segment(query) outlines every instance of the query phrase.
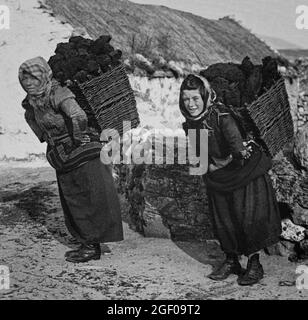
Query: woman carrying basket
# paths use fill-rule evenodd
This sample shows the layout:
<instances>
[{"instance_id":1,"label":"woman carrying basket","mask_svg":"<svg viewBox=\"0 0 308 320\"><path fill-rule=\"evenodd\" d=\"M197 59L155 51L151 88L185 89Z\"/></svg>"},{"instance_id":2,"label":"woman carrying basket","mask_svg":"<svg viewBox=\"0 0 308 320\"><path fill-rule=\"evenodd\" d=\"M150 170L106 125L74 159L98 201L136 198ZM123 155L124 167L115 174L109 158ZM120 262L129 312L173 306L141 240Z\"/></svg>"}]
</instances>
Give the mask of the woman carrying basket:
<instances>
[{"instance_id":1,"label":"woman carrying basket","mask_svg":"<svg viewBox=\"0 0 308 320\"><path fill-rule=\"evenodd\" d=\"M110 168L100 161L100 153L102 146L99 140L99 134L87 124L88 120L86 114L77 103L73 94L68 88L60 86L58 82L52 78L52 72L47 62L41 56L26 61L19 67L19 80L27 95L21 104L25 110L25 119L33 131L41 142L47 142L47 151L46 156L50 164L56 171L59 193L67 228L74 238L81 244L79 249L66 252L66 260L72 262L83 262L100 259L101 253L100 243L119 241L123 240L123 233L119 201Z\"/></svg>"},{"instance_id":2,"label":"woman carrying basket","mask_svg":"<svg viewBox=\"0 0 308 320\"><path fill-rule=\"evenodd\" d=\"M238 274L238 285L253 285L263 278L264 273L263 268L259 260L259 251L278 242L281 231L281 221L278 206L269 176L267 172L271 166L271 160L261 149L258 145L252 142L248 144L244 141L235 118L230 114L230 110L222 104L215 101L214 93L207 80L199 76L189 75L183 81L180 91L180 109L186 120L183 127L187 135L188 129L208 129L208 148L209 164L208 173L204 176L207 186L210 211L213 219L216 235L226 256L225 260L222 265L211 273L208 277L214 280L224 280L231 274ZM241 255L246 255L248 259L247 269L243 272L238 257Z\"/></svg>"}]
</instances>

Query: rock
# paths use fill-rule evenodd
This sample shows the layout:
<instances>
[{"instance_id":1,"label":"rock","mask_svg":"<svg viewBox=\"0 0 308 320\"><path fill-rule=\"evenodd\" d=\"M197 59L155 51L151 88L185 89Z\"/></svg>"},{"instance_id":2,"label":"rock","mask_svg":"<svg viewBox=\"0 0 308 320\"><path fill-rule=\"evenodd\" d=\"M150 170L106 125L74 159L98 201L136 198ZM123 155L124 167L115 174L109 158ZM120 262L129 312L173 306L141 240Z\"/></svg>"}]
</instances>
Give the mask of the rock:
<instances>
[{"instance_id":1,"label":"rock","mask_svg":"<svg viewBox=\"0 0 308 320\"><path fill-rule=\"evenodd\" d=\"M157 69L162 69L167 67L167 62L162 56L158 56L153 59L153 63Z\"/></svg>"},{"instance_id":2,"label":"rock","mask_svg":"<svg viewBox=\"0 0 308 320\"><path fill-rule=\"evenodd\" d=\"M202 66L199 64L196 63L191 66L191 71L192 73L199 74L204 67L205 66Z\"/></svg>"},{"instance_id":3,"label":"rock","mask_svg":"<svg viewBox=\"0 0 308 320\"><path fill-rule=\"evenodd\" d=\"M304 240L300 242L299 246L300 248L303 252L304 253L306 254L304 255L308 255L308 239L304 239Z\"/></svg>"},{"instance_id":4,"label":"rock","mask_svg":"<svg viewBox=\"0 0 308 320\"><path fill-rule=\"evenodd\" d=\"M287 71L286 67L282 66L280 66L279 65L278 70L282 75L286 75Z\"/></svg>"},{"instance_id":5,"label":"rock","mask_svg":"<svg viewBox=\"0 0 308 320\"><path fill-rule=\"evenodd\" d=\"M174 61L169 61L168 63L168 67L171 69L169 70L173 70L178 76L184 76L184 72L182 68Z\"/></svg>"},{"instance_id":6,"label":"rock","mask_svg":"<svg viewBox=\"0 0 308 320\"><path fill-rule=\"evenodd\" d=\"M154 207L147 202L146 201L145 208L142 218L143 218L144 224L143 231L144 229L144 235L147 237L161 238L165 238L169 239L171 238L170 229L166 226L164 225L162 216L160 214L155 207Z\"/></svg>"},{"instance_id":7,"label":"rock","mask_svg":"<svg viewBox=\"0 0 308 320\"><path fill-rule=\"evenodd\" d=\"M300 184L304 178L304 174L298 170L297 171L294 167L286 157L284 157L278 161L274 161L272 169L270 171L270 175L272 179L274 190L275 188L277 200L280 202L288 203L292 209L293 209L298 200L298 195L302 194L302 190Z\"/></svg>"},{"instance_id":8,"label":"rock","mask_svg":"<svg viewBox=\"0 0 308 320\"><path fill-rule=\"evenodd\" d=\"M307 169L308 169L308 123L304 124L303 122L303 127L299 129L299 130L296 135L295 140L295 145L294 152L297 158L300 162L303 167ZM299 121L297 126L301 126L300 121Z\"/></svg>"},{"instance_id":9,"label":"rock","mask_svg":"<svg viewBox=\"0 0 308 320\"><path fill-rule=\"evenodd\" d=\"M135 67L133 72L134 76L147 77L148 73L147 75L147 71L141 68L137 67Z\"/></svg>"},{"instance_id":10,"label":"rock","mask_svg":"<svg viewBox=\"0 0 308 320\"><path fill-rule=\"evenodd\" d=\"M298 242L302 241L305 237L305 228L299 225L294 224L290 219L283 219L282 222L282 230L281 237L286 240L297 242Z\"/></svg>"},{"instance_id":11,"label":"rock","mask_svg":"<svg viewBox=\"0 0 308 320\"><path fill-rule=\"evenodd\" d=\"M300 206L306 209L308 209L308 178L305 178L303 182L301 183L300 188L301 186L302 193L300 194L299 201Z\"/></svg>"},{"instance_id":12,"label":"rock","mask_svg":"<svg viewBox=\"0 0 308 320\"><path fill-rule=\"evenodd\" d=\"M206 194L206 189L200 176L195 176L189 175L189 165L171 165L154 165L132 165L122 177L125 181L127 197L129 205L129 213L130 225L137 231L144 235L170 237L174 240L179 240L183 241L192 240L199 240L213 239L213 229L209 215Z\"/></svg>"},{"instance_id":13,"label":"rock","mask_svg":"<svg viewBox=\"0 0 308 320\"><path fill-rule=\"evenodd\" d=\"M133 70L133 69L130 59L126 59L123 61L124 67L125 65L126 70Z\"/></svg>"},{"instance_id":14,"label":"rock","mask_svg":"<svg viewBox=\"0 0 308 320\"><path fill-rule=\"evenodd\" d=\"M173 78L174 76L174 74L170 71L168 71L158 70L154 72L151 77L154 78Z\"/></svg>"},{"instance_id":15,"label":"rock","mask_svg":"<svg viewBox=\"0 0 308 320\"><path fill-rule=\"evenodd\" d=\"M91 38L88 33L86 29L87 28L81 27L76 27L72 32L71 37L80 36L81 36L85 38L91 39Z\"/></svg>"},{"instance_id":16,"label":"rock","mask_svg":"<svg viewBox=\"0 0 308 320\"><path fill-rule=\"evenodd\" d=\"M133 57L133 61L136 66L141 69L145 70L148 74L152 75L155 71L155 69L151 62L142 55L140 54L135 54Z\"/></svg>"},{"instance_id":17,"label":"rock","mask_svg":"<svg viewBox=\"0 0 308 320\"><path fill-rule=\"evenodd\" d=\"M285 257L289 257L290 255L294 253L295 244L289 241L283 240L276 244L269 247L268 247L266 251L271 255L277 255Z\"/></svg>"},{"instance_id":18,"label":"rock","mask_svg":"<svg viewBox=\"0 0 308 320\"><path fill-rule=\"evenodd\" d=\"M298 204L297 203L293 209L294 213L292 217L293 217L294 224L295 223L299 225L301 225L308 226L308 208L304 208L302 207Z\"/></svg>"}]
</instances>

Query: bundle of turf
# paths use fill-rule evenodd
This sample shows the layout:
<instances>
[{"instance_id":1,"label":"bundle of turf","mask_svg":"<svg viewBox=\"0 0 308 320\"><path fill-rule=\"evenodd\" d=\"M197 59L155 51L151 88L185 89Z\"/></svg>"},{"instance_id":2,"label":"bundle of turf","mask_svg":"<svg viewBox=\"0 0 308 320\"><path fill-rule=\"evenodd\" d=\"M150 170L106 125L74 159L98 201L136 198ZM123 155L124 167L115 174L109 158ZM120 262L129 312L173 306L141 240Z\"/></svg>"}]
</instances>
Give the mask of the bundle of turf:
<instances>
[{"instance_id":1,"label":"bundle of turf","mask_svg":"<svg viewBox=\"0 0 308 320\"><path fill-rule=\"evenodd\" d=\"M67 86L74 94L78 103L88 116L88 125L95 128L99 132L105 129L116 129L121 136L125 130L123 123L130 121L132 129L140 123L133 92L123 65L121 62L122 52L116 49L110 44L111 36L107 35L102 35L95 41L78 36L71 37L68 43L59 43L56 48L55 55L50 58L48 62L53 72L54 78L59 81L62 86Z\"/></svg>"},{"instance_id":2,"label":"bundle of turf","mask_svg":"<svg viewBox=\"0 0 308 320\"><path fill-rule=\"evenodd\" d=\"M273 157L281 150L286 143L290 142L293 136L293 127L287 93L284 85L284 81L278 71L278 63L284 62L276 58L266 57L262 60L262 65L255 65L250 61L249 57L245 57L241 64L229 63L217 63L200 72L201 75L207 78L217 95L217 100L230 107L230 111L238 121L242 134L247 137L252 136L262 145L268 150L269 154Z\"/></svg>"},{"instance_id":3,"label":"bundle of turf","mask_svg":"<svg viewBox=\"0 0 308 320\"><path fill-rule=\"evenodd\" d=\"M102 35L96 40L87 39L80 36L75 36L70 38L68 43L59 43L55 51L55 55L50 58L48 62L53 72L54 77L64 86L69 81L75 81L79 84L86 82L110 70L115 66L119 65L122 54L121 50L115 50L113 46L110 44L111 36L107 35Z\"/></svg>"},{"instance_id":4,"label":"bundle of turf","mask_svg":"<svg viewBox=\"0 0 308 320\"><path fill-rule=\"evenodd\" d=\"M265 92L271 88L273 84L277 82L281 77L278 71L278 62L276 58L266 57L262 60L262 65L255 65L251 62L249 57L245 57L241 64L229 63L219 63L211 65L207 69L200 72L201 75L208 79L217 95L217 99L227 105L231 105L235 108L242 108L254 101Z\"/></svg>"}]
</instances>

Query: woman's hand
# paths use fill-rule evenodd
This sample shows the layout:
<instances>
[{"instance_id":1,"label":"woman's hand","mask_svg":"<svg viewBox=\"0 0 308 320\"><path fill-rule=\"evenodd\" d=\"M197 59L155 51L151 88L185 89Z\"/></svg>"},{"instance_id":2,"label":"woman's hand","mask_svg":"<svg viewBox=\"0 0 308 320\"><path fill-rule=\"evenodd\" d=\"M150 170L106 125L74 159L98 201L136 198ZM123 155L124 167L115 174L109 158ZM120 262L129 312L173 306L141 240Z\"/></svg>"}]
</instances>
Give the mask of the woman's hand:
<instances>
[{"instance_id":1,"label":"woman's hand","mask_svg":"<svg viewBox=\"0 0 308 320\"><path fill-rule=\"evenodd\" d=\"M78 143L77 144L82 146L90 142L91 142L91 140L89 136L90 135L84 134L79 135L81 136L75 137L74 136L74 140Z\"/></svg>"},{"instance_id":2,"label":"woman's hand","mask_svg":"<svg viewBox=\"0 0 308 320\"><path fill-rule=\"evenodd\" d=\"M90 142L91 142L91 140L89 136L90 135L85 134L84 136L83 134L81 141L81 145L84 145Z\"/></svg>"},{"instance_id":3,"label":"woman's hand","mask_svg":"<svg viewBox=\"0 0 308 320\"><path fill-rule=\"evenodd\" d=\"M42 136L42 138L49 146L54 147L55 145L55 143L54 142L48 134L49 133L44 132Z\"/></svg>"},{"instance_id":4,"label":"woman's hand","mask_svg":"<svg viewBox=\"0 0 308 320\"><path fill-rule=\"evenodd\" d=\"M253 146L250 146L248 142L243 142L243 144L245 148L246 149L240 152L241 154L242 159L246 159L245 160L250 158L251 155L253 150L252 147Z\"/></svg>"}]
</instances>

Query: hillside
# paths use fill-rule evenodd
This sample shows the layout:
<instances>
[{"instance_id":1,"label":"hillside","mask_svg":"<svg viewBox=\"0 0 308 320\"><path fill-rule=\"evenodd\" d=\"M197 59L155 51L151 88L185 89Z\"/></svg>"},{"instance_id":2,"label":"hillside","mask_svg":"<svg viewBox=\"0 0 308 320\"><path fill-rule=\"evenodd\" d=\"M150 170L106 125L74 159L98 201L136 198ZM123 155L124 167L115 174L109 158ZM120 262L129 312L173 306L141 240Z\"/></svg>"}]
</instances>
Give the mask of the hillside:
<instances>
[{"instance_id":1,"label":"hillside","mask_svg":"<svg viewBox=\"0 0 308 320\"><path fill-rule=\"evenodd\" d=\"M286 49L297 50L302 49L301 47L293 43L280 38L268 36L266 35L257 35L259 38L263 40L273 48L277 50L282 50Z\"/></svg>"},{"instance_id":2,"label":"hillside","mask_svg":"<svg viewBox=\"0 0 308 320\"><path fill-rule=\"evenodd\" d=\"M85 27L90 35L95 38L102 34L110 34L113 38L112 44L123 51L126 57L132 53L141 53L145 56L151 57L156 53L168 60L182 61L204 65L225 61L240 62L247 54L257 64L263 56L276 54L265 43L235 21L227 17L217 20L206 19L189 13L168 8L163 6L145 5L136 4L126 0L94 0L90 1L80 0L45 0L46 5L50 7L56 16L76 27Z\"/></svg>"},{"instance_id":3,"label":"hillside","mask_svg":"<svg viewBox=\"0 0 308 320\"><path fill-rule=\"evenodd\" d=\"M299 58L306 57L308 57L308 50L306 49L282 49L278 51L281 52L279 53L288 59L288 60L293 61Z\"/></svg>"}]
</instances>

